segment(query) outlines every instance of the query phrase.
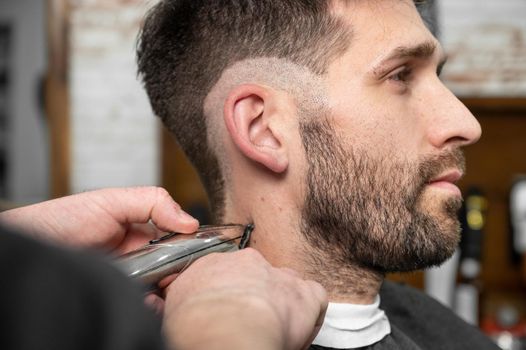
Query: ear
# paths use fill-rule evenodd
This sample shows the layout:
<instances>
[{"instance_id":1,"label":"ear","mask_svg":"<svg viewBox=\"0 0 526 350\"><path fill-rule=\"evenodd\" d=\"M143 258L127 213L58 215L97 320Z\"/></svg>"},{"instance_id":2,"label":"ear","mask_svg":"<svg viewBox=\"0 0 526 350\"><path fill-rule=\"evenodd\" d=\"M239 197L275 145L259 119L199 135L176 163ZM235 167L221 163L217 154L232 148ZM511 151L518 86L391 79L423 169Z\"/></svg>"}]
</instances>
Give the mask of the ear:
<instances>
[{"instance_id":1,"label":"ear","mask_svg":"<svg viewBox=\"0 0 526 350\"><path fill-rule=\"evenodd\" d=\"M262 86L254 84L243 84L231 90L225 102L224 109L224 118L225 124L231 139L241 153L250 159L262 165L266 168L276 173L282 173L288 168L288 157L280 136L278 132L274 128L279 116L276 109L272 107L274 103L273 100L273 92Z\"/></svg>"}]
</instances>

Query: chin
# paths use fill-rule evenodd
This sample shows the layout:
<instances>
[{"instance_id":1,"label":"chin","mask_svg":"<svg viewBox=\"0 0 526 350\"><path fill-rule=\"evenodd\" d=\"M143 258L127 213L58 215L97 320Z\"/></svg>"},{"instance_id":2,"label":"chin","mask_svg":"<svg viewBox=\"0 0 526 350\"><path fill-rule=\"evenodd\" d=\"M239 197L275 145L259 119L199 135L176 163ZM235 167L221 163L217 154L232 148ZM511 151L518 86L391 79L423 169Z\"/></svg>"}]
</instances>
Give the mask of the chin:
<instances>
[{"instance_id":1,"label":"chin","mask_svg":"<svg viewBox=\"0 0 526 350\"><path fill-rule=\"evenodd\" d=\"M421 218L420 223L426 222L426 225L413 227L404 236L413 238L407 240L405 244L399 247L398 253L392 255L390 259L383 259L378 256L376 261L380 263L373 267L384 273L399 272L409 272L439 266L451 257L457 248L460 241L460 233L461 231L456 209L461 201L449 200L444 201L434 208L426 208L426 211L420 211L419 217Z\"/></svg>"},{"instance_id":2,"label":"chin","mask_svg":"<svg viewBox=\"0 0 526 350\"><path fill-rule=\"evenodd\" d=\"M448 235L460 236L460 231L459 212L462 206L462 197L454 196L431 196L429 199L424 196L419 207L419 211L430 218L439 226L441 231Z\"/></svg>"}]
</instances>

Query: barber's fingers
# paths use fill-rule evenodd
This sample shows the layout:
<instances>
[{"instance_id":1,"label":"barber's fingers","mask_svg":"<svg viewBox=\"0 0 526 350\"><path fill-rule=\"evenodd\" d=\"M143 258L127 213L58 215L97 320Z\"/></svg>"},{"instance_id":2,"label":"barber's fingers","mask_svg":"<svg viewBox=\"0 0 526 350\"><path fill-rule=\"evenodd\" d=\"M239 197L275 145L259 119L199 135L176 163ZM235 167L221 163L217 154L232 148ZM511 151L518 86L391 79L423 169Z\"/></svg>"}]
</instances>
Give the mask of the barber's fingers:
<instances>
[{"instance_id":1,"label":"barber's fingers","mask_svg":"<svg viewBox=\"0 0 526 350\"><path fill-rule=\"evenodd\" d=\"M164 311L164 307L165 301L159 296L155 294L148 294L144 299L144 301L145 305L151 309L156 315L162 316Z\"/></svg>"},{"instance_id":2,"label":"barber's fingers","mask_svg":"<svg viewBox=\"0 0 526 350\"><path fill-rule=\"evenodd\" d=\"M326 290L318 283L314 281L308 280L304 282L309 285L309 289L313 296L307 300L311 300L313 304L311 309L315 318L317 314L317 317L311 335L307 339L302 349L308 349L316 337L320 330L324 321L326 312L328 307L328 296Z\"/></svg>"},{"instance_id":3,"label":"barber's fingers","mask_svg":"<svg viewBox=\"0 0 526 350\"><path fill-rule=\"evenodd\" d=\"M263 257L260 253L252 248L246 248L235 252L223 253L213 253L199 259L193 263L183 272L179 274L175 280L169 280L170 284L162 282L161 284L166 296L170 295L174 304L181 303L186 296L190 296L208 289L221 290L245 290L259 294L270 289L269 287L275 280L276 275L273 268Z\"/></svg>"},{"instance_id":4,"label":"barber's fingers","mask_svg":"<svg viewBox=\"0 0 526 350\"><path fill-rule=\"evenodd\" d=\"M126 232L124 238L120 235L115 236L114 244L111 240L107 246L112 248L114 254L121 255L143 246L153 239L159 238L167 234L166 231L163 231L158 228L152 223L133 223L126 226Z\"/></svg>"},{"instance_id":5,"label":"barber's fingers","mask_svg":"<svg viewBox=\"0 0 526 350\"><path fill-rule=\"evenodd\" d=\"M78 246L98 248L123 252L127 249L139 246L160 235L160 231L174 231L184 233L191 233L196 231L199 225L198 221L185 213L163 188L156 187L138 187L134 188L117 188L96 190L56 199L0 213L0 219L10 225L17 227L31 235L57 242ZM154 223L156 228L150 223ZM141 226L136 224L145 224Z\"/></svg>"},{"instance_id":6,"label":"barber's fingers","mask_svg":"<svg viewBox=\"0 0 526 350\"><path fill-rule=\"evenodd\" d=\"M192 300L211 299L220 300L223 305L242 306L242 309L253 308L248 312L253 316L256 323L261 320L271 320L259 329L263 331L267 330L271 334L280 334L286 349L299 349L312 341L320 328L328 302L326 293L322 286L313 281L303 280L300 274L290 269L272 267L263 257L260 253L252 249L248 248L240 251L231 253L211 254L198 260L182 273L165 289L166 295L167 314L173 313L182 305ZM252 302L244 304L248 299Z\"/></svg>"},{"instance_id":7,"label":"barber's fingers","mask_svg":"<svg viewBox=\"0 0 526 350\"><path fill-rule=\"evenodd\" d=\"M323 316L318 320L317 324L318 326L319 323L320 327L323 322L323 318L327 309L328 307L328 297L327 293L325 289L322 285L317 282L310 280L306 280L305 283L307 283L310 287L314 299L315 299L319 302L320 308L320 316Z\"/></svg>"},{"instance_id":8,"label":"barber's fingers","mask_svg":"<svg viewBox=\"0 0 526 350\"><path fill-rule=\"evenodd\" d=\"M282 267L283 268L279 268L279 270L285 273L294 277L296 277L300 278L300 274L295 270L290 268Z\"/></svg>"},{"instance_id":9,"label":"barber's fingers","mask_svg":"<svg viewBox=\"0 0 526 350\"><path fill-rule=\"evenodd\" d=\"M135 187L133 188L118 188L106 189L92 192L92 194L100 197L100 205L120 223L145 223L151 220L160 230L169 231L175 231L183 233L190 233L196 231L199 224L197 220L182 210L180 206L176 203L165 189L158 187Z\"/></svg>"},{"instance_id":10,"label":"barber's fingers","mask_svg":"<svg viewBox=\"0 0 526 350\"><path fill-rule=\"evenodd\" d=\"M135 223L129 224L128 230L131 232L139 232L150 239L154 238L158 238L163 236L166 235L166 231L160 229L152 223L150 222L148 223Z\"/></svg>"}]
</instances>

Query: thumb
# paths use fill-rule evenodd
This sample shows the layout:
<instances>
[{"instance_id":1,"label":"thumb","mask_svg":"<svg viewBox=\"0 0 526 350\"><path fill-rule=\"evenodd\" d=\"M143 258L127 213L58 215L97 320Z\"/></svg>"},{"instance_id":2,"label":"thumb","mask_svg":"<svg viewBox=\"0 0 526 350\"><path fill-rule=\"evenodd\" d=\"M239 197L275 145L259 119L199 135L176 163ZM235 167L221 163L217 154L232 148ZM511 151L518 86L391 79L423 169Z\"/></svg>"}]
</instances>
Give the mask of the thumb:
<instances>
[{"instance_id":1,"label":"thumb","mask_svg":"<svg viewBox=\"0 0 526 350\"><path fill-rule=\"evenodd\" d=\"M151 220L160 230L167 231L174 231L184 233L191 233L197 230L199 224L197 220L181 209L180 205L176 203L165 189L158 187L134 187L136 188L106 189L94 192L101 196L102 200L108 203L101 204L112 217L120 223L145 223Z\"/></svg>"}]
</instances>

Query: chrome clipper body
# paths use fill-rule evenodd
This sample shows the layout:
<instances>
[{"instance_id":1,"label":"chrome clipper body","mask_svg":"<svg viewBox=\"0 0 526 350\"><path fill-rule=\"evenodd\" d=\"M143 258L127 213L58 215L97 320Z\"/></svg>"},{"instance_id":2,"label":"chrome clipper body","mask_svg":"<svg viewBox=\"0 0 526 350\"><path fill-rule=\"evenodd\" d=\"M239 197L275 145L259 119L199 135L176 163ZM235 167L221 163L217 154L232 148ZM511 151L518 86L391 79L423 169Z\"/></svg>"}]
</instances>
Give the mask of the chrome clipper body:
<instances>
[{"instance_id":1,"label":"chrome clipper body","mask_svg":"<svg viewBox=\"0 0 526 350\"><path fill-rule=\"evenodd\" d=\"M158 239L153 240L147 245L120 257L117 262L117 266L129 276L139 280L151 290L156 289L159 282L167 276L181 272L193 262L201 257L214 252L228 252L244 248L248 242L254 225L246 225L231 224L219 226L202 226L192 235L172 233ZM239 246L235 241L240 240Z\"/></svg>"}]
</instances>

